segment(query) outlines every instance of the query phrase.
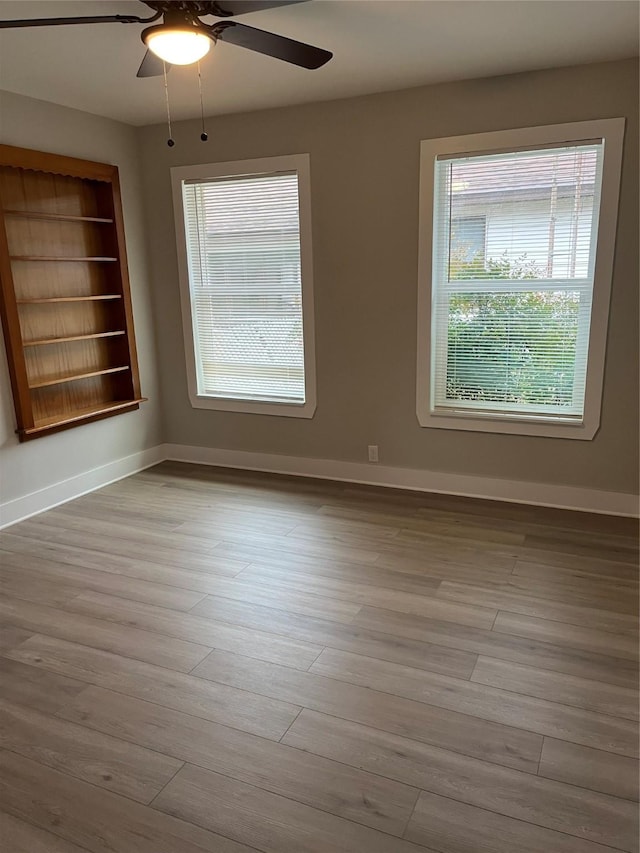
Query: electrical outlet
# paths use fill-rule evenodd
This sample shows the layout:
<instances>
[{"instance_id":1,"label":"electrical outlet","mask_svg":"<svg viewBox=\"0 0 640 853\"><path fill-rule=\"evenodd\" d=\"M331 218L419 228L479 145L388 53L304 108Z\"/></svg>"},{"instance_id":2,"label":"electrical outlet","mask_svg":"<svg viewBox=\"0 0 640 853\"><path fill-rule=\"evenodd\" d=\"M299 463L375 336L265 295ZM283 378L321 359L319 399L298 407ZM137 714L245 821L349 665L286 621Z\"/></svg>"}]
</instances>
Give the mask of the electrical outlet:
<instances>
[{"instance_id":1,"label":"electrical outlet","mask_svg":"<svg viewBox=\"0 0 640 853\"><path fill-rule=\"evenodd\" d=\"M376 464L379 460L378 455L378 445L368 445L368 461Z\"/></svg>"}]
</instances>

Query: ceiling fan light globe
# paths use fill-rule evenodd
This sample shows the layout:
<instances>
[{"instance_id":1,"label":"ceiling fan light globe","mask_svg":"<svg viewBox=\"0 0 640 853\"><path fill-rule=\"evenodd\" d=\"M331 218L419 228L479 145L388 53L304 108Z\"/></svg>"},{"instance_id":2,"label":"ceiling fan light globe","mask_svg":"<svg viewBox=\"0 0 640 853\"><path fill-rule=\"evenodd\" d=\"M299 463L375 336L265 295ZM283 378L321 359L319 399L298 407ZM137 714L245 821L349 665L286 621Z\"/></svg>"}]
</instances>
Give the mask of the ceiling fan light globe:
<instances>
[{"instance_id":1,"label":"ceiling fan light globe","mask_svg":"<svg viewBox=\"0 0 640 853\"><path fill-rule=\"evenodd\" d=\"M178 29L162 26L150 28L142 34L143 40L149 50L166 62L173 65L187 65L195 63L201 59L209 52L211 45L211 38L203 32L199 32L192 29Z\"/></svg>"}]
</instances>

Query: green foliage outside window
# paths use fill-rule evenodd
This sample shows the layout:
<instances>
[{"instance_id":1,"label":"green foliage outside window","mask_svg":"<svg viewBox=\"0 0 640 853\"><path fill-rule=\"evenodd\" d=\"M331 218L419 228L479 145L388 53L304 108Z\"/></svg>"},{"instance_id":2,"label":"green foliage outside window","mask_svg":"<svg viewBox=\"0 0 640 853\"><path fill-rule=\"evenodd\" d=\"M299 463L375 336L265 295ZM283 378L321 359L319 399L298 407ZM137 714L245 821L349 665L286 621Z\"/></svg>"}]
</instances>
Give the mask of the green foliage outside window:
<instances>
[{"instance_id":1,"label":"green foliage outside window","mask_svg":"<svg viewBox=\"0 0 640 853\"><path fill-rule=\"evenodd\" d=\"M478 290L470 293L455 293L450 296L448 315L447 376L447 399L476 401L488 405L492 403L570 405L572 401L580 293L575 291L553 291L539 290L504 292ZM467 261L462 250L451 253L449 276L451 281L464 280L501 279L518 281L539 279L543 274L526 255L511 260L506 255L485 261L480 252Z\"/></svg>"}]
</instances>

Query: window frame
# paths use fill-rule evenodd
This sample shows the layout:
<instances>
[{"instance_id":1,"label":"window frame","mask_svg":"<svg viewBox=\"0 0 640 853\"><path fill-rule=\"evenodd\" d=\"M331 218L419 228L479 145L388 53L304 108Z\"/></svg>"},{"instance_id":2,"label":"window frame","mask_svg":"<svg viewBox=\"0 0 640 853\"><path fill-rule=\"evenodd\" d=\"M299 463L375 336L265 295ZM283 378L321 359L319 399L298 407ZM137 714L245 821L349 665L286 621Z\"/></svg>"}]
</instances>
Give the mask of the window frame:
<instances>
[{"instance_id":1,"label":"window frame","mask_svg":"<svg viewBox=\"0 0 640 853\"><path fill-rule=\"evenodd\" d=\"M312 418L316 409L316 382L313 277L310 176L310 154L296 154L263 158L176 167L170 168L173 198L181 307L189 400L193 408L300 418ZM298 192L300 239L301 285L304 362L305 399L302 403L283 402L230 398L198 393L195 335L195 319L192 308L188 266L185 214L182 186L185 181L255 176L266 176L281 172L296 172L298 180Z\"/></svg>"},{"instance_id":2,"label":"window frame","mask_svg":"<svg viewBox=\"0 0 640 853\"><path fill-rule=\"evenodd\" d=\"M424 140L420 143L420 175L417 340L416 412L420 427L592 440L600 425L607 332L615 246L625 118L613 118ZM432 366L435 343L432 311L433 285L435 161L439 155L456 156L579 142L595 139L604 139L601 204L599 215L583 418L562 421L561 417L464 410L447 412L435 411L432 405Z\"/></svg>"}]
</instances>

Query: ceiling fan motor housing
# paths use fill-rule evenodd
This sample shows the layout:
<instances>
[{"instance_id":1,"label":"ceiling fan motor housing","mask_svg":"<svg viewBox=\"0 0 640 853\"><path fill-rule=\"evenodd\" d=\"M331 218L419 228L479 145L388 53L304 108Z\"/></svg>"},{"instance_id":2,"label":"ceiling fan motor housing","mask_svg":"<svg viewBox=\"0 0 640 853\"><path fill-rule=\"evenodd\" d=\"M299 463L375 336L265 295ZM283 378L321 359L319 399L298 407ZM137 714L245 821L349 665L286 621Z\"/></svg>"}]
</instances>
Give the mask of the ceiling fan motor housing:
<instances>
[{"instance_id":1,"label":"ceiling fan motor housing","mask_svg":"<svg viewBox=\"0 0 640 853\"><path fill-rule=\"evenodd\" d=\"M200 7L208 4L196 2L186 3L148 3L151 7L167 7L164 11L160 8L156 9L163 12L163 23L146 28L141 33L141 40L145 45L149 45L149 37L156 33L171 31L179 31L196 32L206 36L215 43L217 35L214 29L200 21L195 10L187 7Z\"/></svg>"},{"instance_id":2,"label":"ceiling fan motor housing","mask_svg":"<svg viewBox=\"0 0 640 853\"><path fill-rule=\"evenodd\" d=\"M169 13L177 12L192 19L210 15L217 17L230 17L234 13L224 9L224 3L220 4L211 0L179 0L179 2L149 2L142 0L144 3L155 11L161 13L166 16Z\"/></svg>"}]
</instances>

